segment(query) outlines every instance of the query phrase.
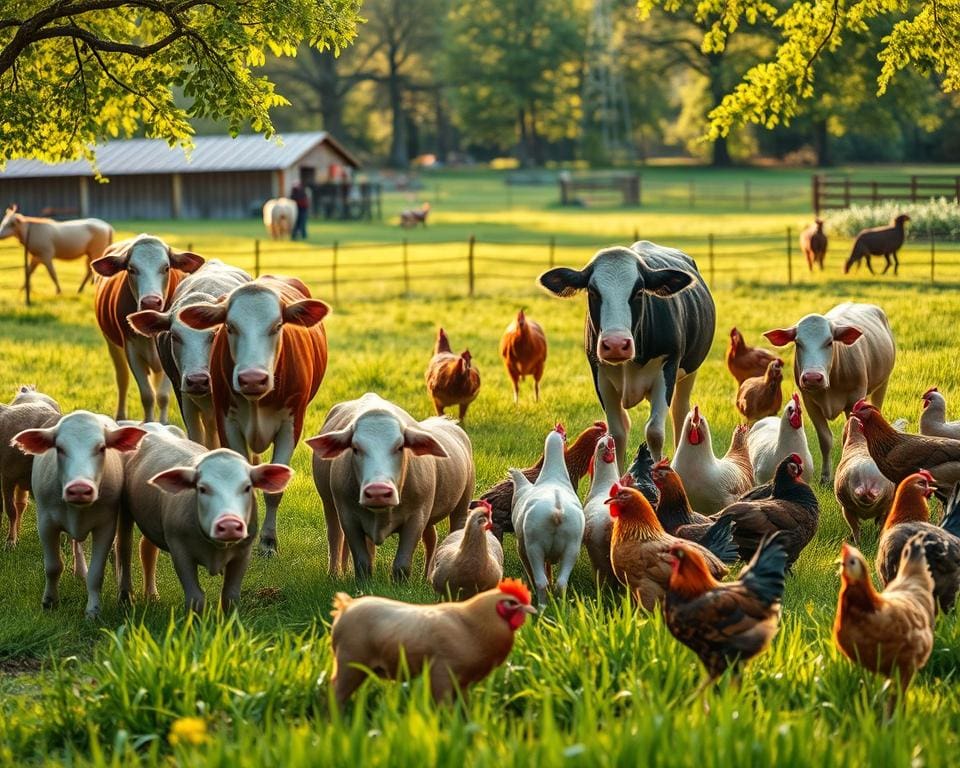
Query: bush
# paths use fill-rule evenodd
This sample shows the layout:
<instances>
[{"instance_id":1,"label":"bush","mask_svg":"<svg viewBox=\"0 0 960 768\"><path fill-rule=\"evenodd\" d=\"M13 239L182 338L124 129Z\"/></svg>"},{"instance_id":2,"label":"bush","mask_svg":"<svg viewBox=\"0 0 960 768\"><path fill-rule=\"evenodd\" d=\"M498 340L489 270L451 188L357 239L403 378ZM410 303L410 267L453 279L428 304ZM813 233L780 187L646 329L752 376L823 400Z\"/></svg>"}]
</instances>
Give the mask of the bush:
<instances>
[{"instance_id":1,"label":"bush","mask_svg":"<svg viewBox=\"0 0 960 768\"><path fill-rule=\"evenodd\" d=\"M856 206L831 213L824 219L829 232L849 237L853 237L866 228L889 224L896 215L903 213L909 214L911 220L907 227L907 239L927 239L932 232L936 237L960 240L960 206L955 199L941 198L924 203L898 203L894 201L881 202L876 205Z\"/></svg>"}]
</instances>

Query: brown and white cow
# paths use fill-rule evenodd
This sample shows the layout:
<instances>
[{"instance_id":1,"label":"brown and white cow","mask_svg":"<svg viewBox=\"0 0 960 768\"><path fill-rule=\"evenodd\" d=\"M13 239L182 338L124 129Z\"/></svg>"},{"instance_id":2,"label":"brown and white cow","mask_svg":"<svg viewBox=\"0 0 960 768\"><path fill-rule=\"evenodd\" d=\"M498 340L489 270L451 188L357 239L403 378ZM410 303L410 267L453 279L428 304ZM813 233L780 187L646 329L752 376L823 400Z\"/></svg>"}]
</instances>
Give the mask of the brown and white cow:
<instances>
[{"instance_id":1,"label":"brown and white cow","mask_svg":"<svg viewBox=\"0 0 960 768\"><path fill-rule=\"evenodd\" d=\"M97 274L105 278L96 280L95 310L98 324L106 340L115 371L118 388L117 420L126 419L126 399L129 383L128 365L135 378L143 405L145 421L155 421L155 406L159 406L159 421L166 423L171 383L164 374L154 339L140 335L128 323L128 316L140 310L163 310L168 306L183 274L195 272L204 262L203 258L193 253L175 251L159 238L143 234L134 238L114 244L103 257L94 261L91 266Z\"/></svg>"},{"instance_id":2,"label":"brown and white cow","mask_svg":"<svg viewBox=\"0 0 960 768\"><path fill-rule=\"evenodd\" d=\"M288 465L301 434L306 408L319 389L327 365L327 342L322 320L331 310L325 302L313 298L305 285L297 279L265 276L235 289L220 303L201 303L184 308L178 317L187 325L197 329L216 328L210 366L214 406L221 443L251 459L274 445L272 462ZM276 513L283 493L265 493L266 513L260 539L260 548L266 555L276 552Z\"/></svg>"}]
</instances>

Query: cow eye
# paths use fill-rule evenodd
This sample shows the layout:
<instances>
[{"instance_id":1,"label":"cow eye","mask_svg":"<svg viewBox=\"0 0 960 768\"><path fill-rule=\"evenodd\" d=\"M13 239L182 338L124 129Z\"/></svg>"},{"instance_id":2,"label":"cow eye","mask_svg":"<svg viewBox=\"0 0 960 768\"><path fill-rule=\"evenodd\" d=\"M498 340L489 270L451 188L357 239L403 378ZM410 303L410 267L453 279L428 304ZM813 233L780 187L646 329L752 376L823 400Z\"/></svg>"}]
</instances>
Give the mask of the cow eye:
<instances>
[{"instance_id":1,"label":"cow eye","mask_svg":"<svg viewBox=\"0 0 960 768\"><path fill-rule=\"evenodd\" d=\"M252 489L251 483L250 485L249 483L244 486L243 493L250 493Z\"/></svg>"},{"instance_id":2,"label":"cow eye","mask_svg":"<svg viewBox=\"0 0 960 768\"><path fill-rule=\"evenodd\" d=\"M171 334L171 342L174 344L178 344L176 345L182 344L182 339L179 334Z\"/></svg>"},{"instance_id":3,"label":"cow eye","mask_svg":"<svg viewBox=\"0 0 960 768\"><path fill-rule=\"evenodd\" d=\"M232 335L235 334L236 330L234 325L232 324L228 324L227 327L227 333Z\"/></svg>"},{"instance_id":4,"label":"cow eye","mask_svg":"<svg viewBox=\"0 0 960 768\"><path fill-rule=\"evenodd\" d=\"M66 454L65 453L64 449L60 446L56 446L56 451L58 456L62 456Z\"/></svg>"},{"instance_id":5,"label":"cow eye","mask_svg":"<svg viewBox=\"0 0 960 768\"><path fill-rule=\"evenodd\" d=\"M169 272L170 268L168 265L164 265L166 266L163 266L162 271L163 274L167 274Z\"/></svg>"},{"instance_id":6,"label":"cow eye","mask_svg":"<svg viewBox=\"0 0 960 768\"><path fill-rule=\"evenodd\" d=\"M282 322L278 322L276 325L271 328L270 333L270 334L275 336L276 335L281 331L282 327Z\"/></svg>"},{"instance_id":7,"label":"cow eye","mask_svg":"<svg viewBox=\"0 0 960 768\"><path fill-rule=\"evenodd\" d=\"M588 296L593 299L599 299L599 293L594 286L590 285L587 289Z\"/></svg>"},{"instance_id":8,"label":"cow eye","mask_svg":"<svg viewBox=\"0 0 960 768\"><path fill-rule=\"evenodd\" d=\"M136 275L137 274L137 270L136 268L132 266L128 266L127 270L128 274L132 275Z\"/></svg>"},{"instance_id":9,"label":"cow eye","mask_svg":"<svg viewBox=\"0 0 960 768\"><path fill-rule=\"evenodd\" d=\"M202 485L198 485L197 488L197 492L202 495L206 495L208 493L208 489L206 486Z\"/></svg>"},{"instance_id":10,"label":"cow eye","mask_svg":"<svg viewBox=\"0 0 960 768\"><path fill-rule=\"evenodd\" d=\"M824 344L824 348L831 348L833 344L833 340L829 338Z\"/></svg>"},{"instance_id":11,"label":"cow eye","mask_svg":"<svg viewBox=\"0 0 960 768\"><path fill-rule=\"evenodd\" d=\"M106 449L105 445L102 444L98 446L97 451L98 454L105 454Z\"/></svg>"}]
</instances>

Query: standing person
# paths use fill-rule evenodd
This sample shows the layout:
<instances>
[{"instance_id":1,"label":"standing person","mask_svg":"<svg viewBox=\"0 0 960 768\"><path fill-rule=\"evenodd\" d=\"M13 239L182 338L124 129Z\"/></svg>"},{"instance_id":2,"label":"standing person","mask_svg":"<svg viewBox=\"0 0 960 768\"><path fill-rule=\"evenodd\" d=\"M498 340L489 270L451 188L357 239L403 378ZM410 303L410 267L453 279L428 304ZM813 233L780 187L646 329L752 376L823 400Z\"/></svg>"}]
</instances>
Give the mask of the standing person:
<instances>
[{"instance_id":1,"label":"standing person","mask_svg":"<svg viewBox=\"0 0 960 768\"><path fill-rule=\"evenodd\" d=\"M295 226L290 239L296 240L299 233L300 239L307 239L306 227L309 210L309 197L302 183L297 183L291 190L291 198L297 203L297 217Z\"/></svg>"}]
</instances>

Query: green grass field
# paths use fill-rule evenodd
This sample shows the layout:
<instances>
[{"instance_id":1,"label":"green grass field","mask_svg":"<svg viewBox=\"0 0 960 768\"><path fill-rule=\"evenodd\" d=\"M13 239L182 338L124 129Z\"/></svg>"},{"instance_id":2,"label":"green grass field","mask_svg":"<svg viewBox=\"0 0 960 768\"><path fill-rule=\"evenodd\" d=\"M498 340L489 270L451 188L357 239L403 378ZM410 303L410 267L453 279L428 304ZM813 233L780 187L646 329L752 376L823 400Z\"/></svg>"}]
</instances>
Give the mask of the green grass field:
<instances>
[{"instance_id":1,"label":"green grass field","mask_svg":"<svg viewBox=\"0 0 960 768\"><path fill-rule=\"evenodd\" d=\"M0 764L144 765L491 765L871 766L944 765L958 752L960 629L954 617L940 617L934 654L892 723L881 722L885 687L841 658L830 640L838 583L834 561L847 531L831 489L816 487L822 504L821 528L788 582L784 624L771 652L748 666L741 691L722 680L710 698L710 714L690 698L703 674L695 657L672 639L660 620L594 589L584 555L570 594L520 630L509 662L453 707L435 707L420 680L403 685L369 682L342 716L333 710L328 682L332 662L326 625L334 591L358 592L354 578L328 579L322 511L310 474L310 451L301 445L294 456L295 477L277 517L281 556L255 559L247 575L238 616L189 619L182 613L182 592L166 556L159 563L160 602L119 611L113 575L106 576L103 619L97 626L83 620L84 586L65 573L60 608L48 614L39 609L43 577L32 505L19 548L0 553ZM921 392L936 384L952 404L960 399L955 351L960 343L960 307L955 298L960 262L951 268L948 249L931 286L925 245L905 249L899 279L839 275L850 241L832 244L827 273L810 276L794 250L793 285L787 286L785 231L810 219L804 197L792 208L751 212L661 207L633 212L613 208L559 209L554 188L515 188L508 202L500 179L494 175L450 174L431 177L422 193L385 197L385 223L312 224L308 244L262 244L261 270L300 274L335 310L327 323L331 359L325 380L307 415L305 436L315 434L332 404L374 390L422 418L430 413L422 378L437 324L446 327L457 350L469 345L484 382L468 420L481 490L501 478L509 466L529 465L556 419L577 430L601 416L582 349L583 300L554 300L536 289L532 279L550 263L549 237L556 238L553 263L581 266L600 247L639 236L690 250L707 272L707 234L715 233L717 338L693 392L710 422L716 451L724 451L736 420L734 383L722 363L727 331L735 323L753 343L762 331L846 300L874 301L886 309L898 341L898 361L884 410L916 427ZM45 275L36 273L33 307L24 308L15 269L0 271L0 394L29 381L58 399L63 407L114 412L114 377L92 314L92 294L75 295L79 266L60 268L65 294L56 298ZM546 326L551 351L539 405L525 386L517 408L496 352L500 333L520 306ZM260 222L126 222L116 225L120 235L149 231L201 253L253 269L253 239L263 236ZM369 592L424 602L436 599L422 576L422 553L409 584L393 585L388 577L393 545L382 546ZM429 229L407 232L410 296L403 297L401 232L392 213L422 198L435 201ZM793 183L805 191L809 177L793 172L736 172L732 179L756 185ZM193 740L169 738L171 725L183 716L203 719ZM477 237L475 296L467 297L466 241ZM331 295L331 242L343 244L338 253L338 297ZM507 573L522 575L512 538L507 538ZM636 410L630 448L640 440L646 407ZM18 250L0 249L0 266L16 266ZM661 171L682 187L694 170ZM863 550L872 560L877 534L868 526ZM220 581L207 577L208 597L216 596ZM131 393L129 413L140 413ZM810 424L811 452L819 458Z\"/></svg>"}]
</instances>

